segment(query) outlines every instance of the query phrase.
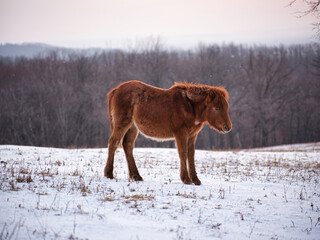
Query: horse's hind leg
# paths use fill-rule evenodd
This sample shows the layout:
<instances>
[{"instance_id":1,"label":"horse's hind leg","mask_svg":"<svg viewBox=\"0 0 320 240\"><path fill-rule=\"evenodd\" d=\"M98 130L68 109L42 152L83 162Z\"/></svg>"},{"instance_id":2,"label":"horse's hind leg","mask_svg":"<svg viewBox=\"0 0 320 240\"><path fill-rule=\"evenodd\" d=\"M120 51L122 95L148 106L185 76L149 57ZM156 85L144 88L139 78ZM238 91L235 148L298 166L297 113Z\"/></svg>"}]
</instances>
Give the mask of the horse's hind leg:
<instances>
[{"instance_id":1,"label":"horse's hind leg","mask_svg":"<svg viewBox=\"0 0 320 240\"><path fill-rule=\"evenodd\" d=\"M115 152L119 144L122 137L121 138L120 134L112 133L112 134L109 139L108 146L108 157L106 165L104 169L104 176L108 178L113 179L113 174L114 158Z\"/></svg>"},{"instance_id":2,"label":"horse's hind leg","mask_svg":"<svg viewBox=\"0 0 320 240\"><path fill-rule=\"evenodd\" d=\"M113 179L113 174L114 158L115 152L120 143L121 140L124 136L130 126L130 124L126 124L126 125L119 127L121 126L115 126L109 139L108 146L108 157L106 165L104 169L104 176L108 178Z\"/></svg>"},{"instance_id":3,"label":"horse's hind leg","mask_svg":"<svg viewBox=\"0 0 320 240\"><path fill-rule=\"evenodd\" d=\"M134 180L135 181L141 181L143 180L139 173L139 172L135 163L135 161L133 155L133 150L136 138L137 138L138 132L138 131L134 124L132 124L132 125L126 133L123 139L122 145L125 152L126 158L127 159L129 175L130 179Z\"/></svg>"}]
</instances>

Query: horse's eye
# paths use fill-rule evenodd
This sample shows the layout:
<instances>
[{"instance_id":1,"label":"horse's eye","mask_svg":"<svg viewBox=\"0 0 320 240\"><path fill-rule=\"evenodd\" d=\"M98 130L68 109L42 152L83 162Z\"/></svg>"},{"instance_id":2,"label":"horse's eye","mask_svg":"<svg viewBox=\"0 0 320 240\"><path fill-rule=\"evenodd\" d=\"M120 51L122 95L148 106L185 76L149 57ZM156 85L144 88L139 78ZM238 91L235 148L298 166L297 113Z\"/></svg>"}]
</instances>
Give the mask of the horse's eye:
<instances>
[{"instance_id":1,"label":"horse's eye","mask_svg":"<svg viewBox=\"0 0 320 240\"><path fill-rule=\"evenodd\" d=\"M221 109L217 107L216 106L215 110L218 111Z\"/></svg>"}]
</instances>

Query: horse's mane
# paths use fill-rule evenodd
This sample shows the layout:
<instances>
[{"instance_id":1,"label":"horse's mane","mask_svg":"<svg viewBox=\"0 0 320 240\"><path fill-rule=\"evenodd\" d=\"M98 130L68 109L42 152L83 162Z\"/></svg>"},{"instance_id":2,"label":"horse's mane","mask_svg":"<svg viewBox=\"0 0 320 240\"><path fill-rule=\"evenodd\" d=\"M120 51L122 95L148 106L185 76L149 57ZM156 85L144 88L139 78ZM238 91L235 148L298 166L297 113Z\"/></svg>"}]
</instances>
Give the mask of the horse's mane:
<instances>
[{"instance_id":1,"label":"horse's mane","mask_svg":"<svg viewBox=\"0 0 320 240\"><path fill-rule=\"evenodd\" d=\"M191 93L198 95L206 95L213 96L217 95L223 97L228 101L229 97L228 91L223 87L221 86L210 86L202 84L186 83L188 82L182 83L177 83L177 81L173 87L176 87L184 89Z\"/></svg>"}]
</instances>

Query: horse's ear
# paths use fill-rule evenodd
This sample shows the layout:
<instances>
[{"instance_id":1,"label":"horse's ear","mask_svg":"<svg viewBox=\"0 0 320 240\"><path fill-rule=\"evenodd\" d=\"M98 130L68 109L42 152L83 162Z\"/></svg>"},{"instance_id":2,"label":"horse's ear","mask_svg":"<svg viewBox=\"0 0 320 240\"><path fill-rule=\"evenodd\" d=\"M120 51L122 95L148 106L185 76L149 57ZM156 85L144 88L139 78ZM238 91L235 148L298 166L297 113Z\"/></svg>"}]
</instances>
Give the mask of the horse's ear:
<instances>
[{"instance_id":1,"label":"horse's ear","mask_svg":"<svg viewBox=\"0 0 320 240\"><path fill-rule=\"evenodd\" d=\"M186 91L186 95L188 99L192 102L197 103L202 101L207 97L205 96L191 93L188 91Z\"/></svg>"},{"instance_id":2,"label":"horse's ear","mask_svg":"<svg viewBox=\"0 0 320 240\"><path fill-rule=\"evenodd\" d=\"M216 96L216 92L214 91L210 91L209 94L210 100L213 101L214 100Z\"/></svg>"}]
</instances>

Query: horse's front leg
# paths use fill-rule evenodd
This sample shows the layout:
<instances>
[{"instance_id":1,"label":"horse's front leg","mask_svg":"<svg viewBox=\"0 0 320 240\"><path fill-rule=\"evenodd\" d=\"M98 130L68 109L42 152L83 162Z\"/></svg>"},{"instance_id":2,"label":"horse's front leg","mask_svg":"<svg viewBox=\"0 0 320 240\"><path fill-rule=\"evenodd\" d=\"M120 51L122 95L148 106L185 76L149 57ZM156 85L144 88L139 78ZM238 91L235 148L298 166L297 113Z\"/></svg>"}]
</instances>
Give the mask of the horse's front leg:
<instances>
[{"instance_id":1,"label":"horse's front leg","mask_svg":"<svg viewBox=\"0 0 320 240\"><path fill-rule=\"evenodd\" d=\"M180 161L180 175L181 181L185 184L191 184L192 182L189 177L187 169L187 163L186 163L188 151L187 148L187 136L183 135L185 134L180 134L175 136L176 142L176 146L178 150Z\"/></svg>"},{"instance_id":2,"label":"horse's front leg","mask_svg":"<svg viewBox=\"0 0 320 240\"><path fill-rule=\"evenodd\" d=\"M196 185L200 185L201 183L201 182L197 176L197 174L195 168L195 163L194 159L195 151L195 140L196 142L197 135L194 136L189 138L188 141L188 168L189 176L192 182Z\"/></svg>"}]
</instances>

